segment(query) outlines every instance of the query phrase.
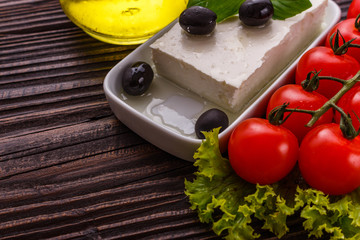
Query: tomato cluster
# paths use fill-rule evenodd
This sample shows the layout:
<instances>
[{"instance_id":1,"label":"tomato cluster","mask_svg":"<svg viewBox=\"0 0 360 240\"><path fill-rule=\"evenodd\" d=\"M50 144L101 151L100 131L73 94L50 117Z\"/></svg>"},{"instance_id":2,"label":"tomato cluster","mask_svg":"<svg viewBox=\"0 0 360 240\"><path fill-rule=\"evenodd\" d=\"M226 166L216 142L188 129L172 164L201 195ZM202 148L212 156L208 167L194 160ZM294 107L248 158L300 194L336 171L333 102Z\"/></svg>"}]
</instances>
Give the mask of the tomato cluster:
<instances>
[{"instance_id":1,"label":"tomato cluster","mask_svg":"<svg viewBox=\"0 0 360 240\"><path fill-rule=\"evenodd\" d=\"M279 181L284 177L298 164L303 177L310 186L331 195L339 195L349 193L360 186L360 139L359 134L360 100L360 85L352 80L360 73L360 0L354 0L349 11L348 19L341 21L330 31L324 44L313 48L303 54L298 63L293 84L285 85L274 92L269 101L266 114L268 119L264 118L250 118L240 123L231 134L228 145L228 152L230 163L236 173L245 180L255 184L269 184ZM314 124L308 124L321 109L321 115L316 117ZM354 18L354 11L359 17ZM352 132L351 136L345 132Z\"/></svg>"}]
</instances>

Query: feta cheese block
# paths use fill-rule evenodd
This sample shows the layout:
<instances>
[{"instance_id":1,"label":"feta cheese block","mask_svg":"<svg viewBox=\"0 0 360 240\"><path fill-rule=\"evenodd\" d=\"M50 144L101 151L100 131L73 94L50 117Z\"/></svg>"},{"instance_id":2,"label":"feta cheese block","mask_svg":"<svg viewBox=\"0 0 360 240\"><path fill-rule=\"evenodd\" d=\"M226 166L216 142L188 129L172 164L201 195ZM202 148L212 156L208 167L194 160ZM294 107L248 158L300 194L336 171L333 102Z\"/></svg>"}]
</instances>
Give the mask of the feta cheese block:
<instances>
[{"instance_id":1,"label":"feta cheese block","mask_svg":"<svg viewBox=\"0 0 360 240\"><path fill-rule=\"evenodd\" d=\"M283 20L271 20L263 27L251 27L243 25L237 16L232 17L218 24L212 34L205 36L196 36L187 34L177 23L166 33L151 45L153 60L158 74L174 82L184 88L192 91L206 99L232 112L240 111L266 84L270 82L290 63L297 57L320 32L328 0L311 0L312 7L296 16Z\"/></svg>"}]
</instances>

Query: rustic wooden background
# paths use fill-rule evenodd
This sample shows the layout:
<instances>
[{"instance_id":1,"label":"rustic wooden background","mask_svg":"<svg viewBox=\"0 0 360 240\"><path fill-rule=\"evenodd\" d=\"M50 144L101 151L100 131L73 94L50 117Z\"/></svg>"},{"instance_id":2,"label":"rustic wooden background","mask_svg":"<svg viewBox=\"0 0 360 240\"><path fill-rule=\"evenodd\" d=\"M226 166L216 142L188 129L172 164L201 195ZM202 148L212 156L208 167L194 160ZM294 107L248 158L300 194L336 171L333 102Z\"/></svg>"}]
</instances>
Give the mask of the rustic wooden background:
<instances>
[{"instance_id":1,"label":"rustic wooden background","mask_svg":"<svg viewBox=\"0 0 360 240\"><path fill-rule=\"evenodd\" d=\"M137 46L115 46L92 39L66 18L57 0L0 0L0 239L186 239L216 239L208 225L199 223L196 213L190 210L184 191L184 178L191 178L195 169L192 164L176 158L158 149L135 134L115 118L106 101L102 87L104 77L111 68L133 50ZM285 239L307 239L306 233L297 230L299 222L295 220L293 230ZM344 16L351 0L338 0ZM273 239L270 234L266 239Z\"/></svg>"}]
</instances>

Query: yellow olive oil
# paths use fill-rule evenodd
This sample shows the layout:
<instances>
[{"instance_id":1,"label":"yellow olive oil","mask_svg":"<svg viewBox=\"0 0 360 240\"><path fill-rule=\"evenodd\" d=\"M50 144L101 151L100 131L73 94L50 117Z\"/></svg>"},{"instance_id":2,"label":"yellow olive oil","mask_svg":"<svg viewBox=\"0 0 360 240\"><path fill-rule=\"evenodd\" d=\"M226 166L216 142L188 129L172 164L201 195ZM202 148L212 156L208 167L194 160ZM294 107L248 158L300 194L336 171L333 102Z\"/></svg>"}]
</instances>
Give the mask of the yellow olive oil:
<instances>
[{"instance_id":1,"label":"yellow olive oil","mask_svg":"<svg viewBox=\"0 0 360 240\"><path fill-rule=\"evenodd\" d=\"M130 45L131 44L139 44L144 42L179 16L182 11L186 8L188 0L60 0L61 5L68 18L90 35L102 41L114 44Z\"/></svg>"}]
</instances>

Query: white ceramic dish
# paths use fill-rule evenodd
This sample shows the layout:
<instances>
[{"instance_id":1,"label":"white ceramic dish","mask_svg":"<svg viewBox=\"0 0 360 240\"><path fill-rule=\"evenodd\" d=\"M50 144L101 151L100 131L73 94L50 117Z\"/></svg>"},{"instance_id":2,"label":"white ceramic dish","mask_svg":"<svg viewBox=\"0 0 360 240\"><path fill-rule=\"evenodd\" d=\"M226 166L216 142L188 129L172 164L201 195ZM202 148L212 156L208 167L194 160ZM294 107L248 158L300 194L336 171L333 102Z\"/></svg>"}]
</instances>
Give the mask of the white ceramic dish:
<instances>
[{"instance_id":1,"label":"white ceramic dish","mask_svg":"<svg viewBox=\"0 0 360 240\"><path fill-rule=\"evenodd\" d=\"M197 139L193 130L196 119L201 113L210 108L214 107L221 108L207 101L192 93L173 84L169 81L158 76L156 74L148 93L143 96L138 96L130 97L123 93L121 85L121 77L124 69L137 61L144 61L152 65L150 45L157 39L170 29L175 21L146 42L140 46L115 66L107 75L104 81L103 87L110 106L116 117L132 130L146 140L165 151L182 159L190 161L194 161L193 154L200 145L202 140ZM295 70L295 68L300 56L299 56L270 84L257 96L249 100L248 106L241 112L236 114L225 111L229 115L230 126L219 135L219 139L221 148L225 149L229 137L232 131L238 123L249 117L261 116L265 111L267 101L273 92L281 86L290 82ZM324 40L329 30L340 20L341 14L341 10L337 4L330 0L326 12L323 31L319 35L302 53L311 48L321 44Z\"/></svg>"}]
</instances>

